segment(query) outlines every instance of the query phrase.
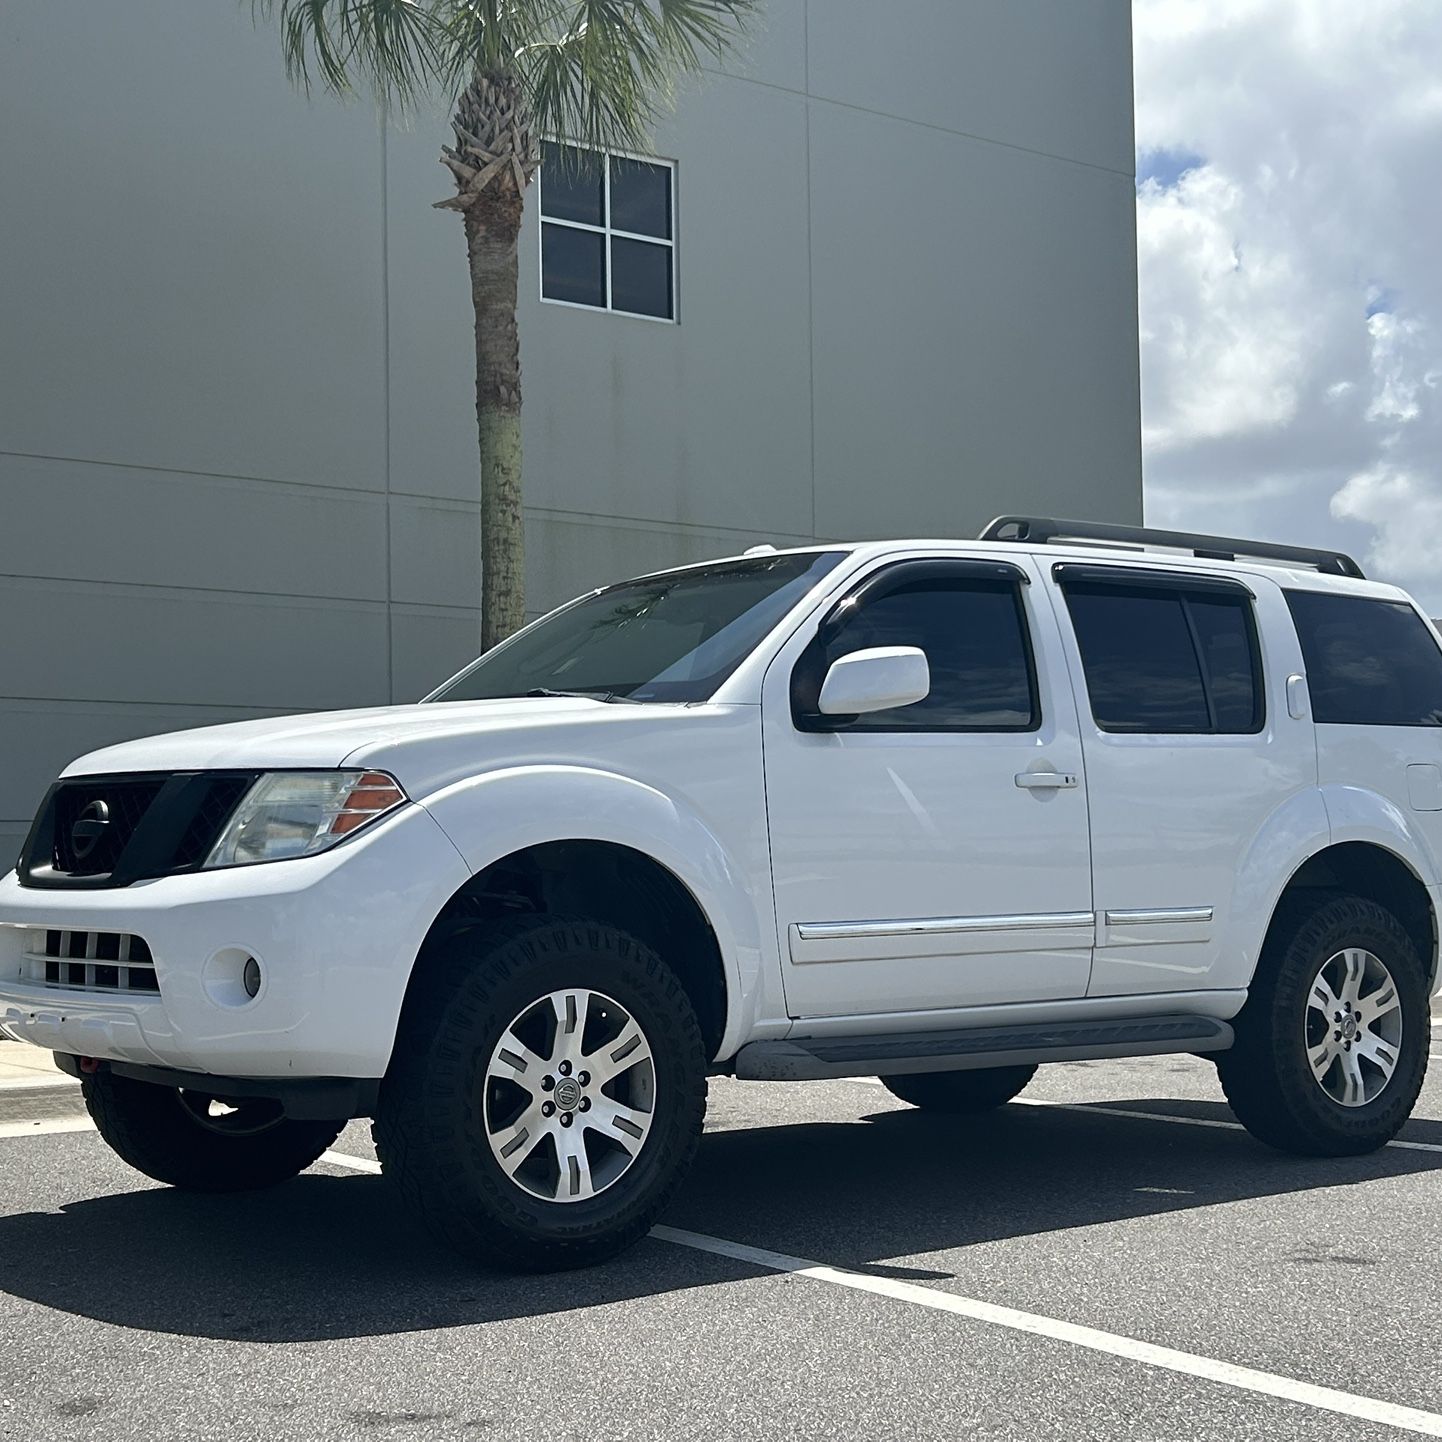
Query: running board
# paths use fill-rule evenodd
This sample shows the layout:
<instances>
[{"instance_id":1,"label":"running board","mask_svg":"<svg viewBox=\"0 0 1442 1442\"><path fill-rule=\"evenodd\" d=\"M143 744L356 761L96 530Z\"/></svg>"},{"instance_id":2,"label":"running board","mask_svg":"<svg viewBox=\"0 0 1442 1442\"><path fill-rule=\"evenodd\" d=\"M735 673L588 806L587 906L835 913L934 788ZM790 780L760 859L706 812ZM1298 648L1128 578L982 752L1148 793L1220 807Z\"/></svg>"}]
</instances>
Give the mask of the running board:
<instances>
[{"instance_id":1,"label":"running board","mask_svg":"<svg viewBox=\"0 0 1442 1442\"><path fill-rule=\"evenodd\" d=\"M1118 1020L1091 1020L1048 1025L1034 1024L959 1030L830 1037L754 1042L742 1048L735 1058L736 1077L760 1080L803 1080L972 1069L1060 1061L1121 1058L1166 1054L1220 1051L1231 1047L1235 1036L1229 1024L1206 1016L1166 1015Z\"/></svg>"}]
</instances>

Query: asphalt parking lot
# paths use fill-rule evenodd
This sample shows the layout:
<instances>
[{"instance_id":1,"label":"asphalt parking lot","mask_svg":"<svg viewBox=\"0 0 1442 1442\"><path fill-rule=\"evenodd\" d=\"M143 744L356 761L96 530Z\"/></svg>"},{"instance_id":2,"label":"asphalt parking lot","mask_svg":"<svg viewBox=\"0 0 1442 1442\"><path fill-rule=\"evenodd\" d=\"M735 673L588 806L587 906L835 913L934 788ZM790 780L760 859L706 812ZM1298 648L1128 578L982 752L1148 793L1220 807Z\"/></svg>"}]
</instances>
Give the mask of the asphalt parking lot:
<instances>
[{"instance_id":1,"label":"asphalt parking lot","mask_svg":"<svg viewBox=\"0 0 1442 1442\"><path fill-rule=\"evenodd\" d=\"M1045 1067L1021 1100L978 1122L922 1116L868 1081L781 1086L716 1080L698 1167L657 1234L608 1267L554 1277L518 1278L467 1271L417 1233L377 1175L366 1125L351 1126L328 1161L283 1188L249 1197L197 1198L162 1189L124 1168L86 1126L73 1090L46 1084L0 1091L0 1430L4 1438L449 1439L815 1438L1382 1439L1442 1433L1442 1071L1436 1067L1401 1144L1366 1159L1303 1162L1270 1152L1234 1128L1209 1065L1189 1057Z\"/></svg>"}]
</instances>

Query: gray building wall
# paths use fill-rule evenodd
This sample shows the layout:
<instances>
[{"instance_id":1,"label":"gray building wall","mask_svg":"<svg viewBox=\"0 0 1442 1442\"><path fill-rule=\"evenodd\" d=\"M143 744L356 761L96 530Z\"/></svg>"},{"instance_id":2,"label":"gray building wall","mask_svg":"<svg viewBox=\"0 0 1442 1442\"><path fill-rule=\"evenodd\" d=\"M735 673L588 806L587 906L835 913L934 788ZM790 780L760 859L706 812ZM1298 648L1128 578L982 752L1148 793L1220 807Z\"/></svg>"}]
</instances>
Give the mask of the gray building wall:
<instances>
[{"instance_id":1,"label":"gray building wall","mask_svg":"<svg viewBox=\"0 0 1442 1442\"><path fill-rule=\"evenodd\" d=\"M459 220L429 207L450 185L436 161L443 114L383 125L371 105L300 97L284 80L275 34L251 27L248 5L186 0L4 0L0 29L0 857L20 838L47 780L75 753L131 735L285 711L414 699L476 650L478 501L469 304ZM524 238L521 284L531 611L543 610L592 583L769 541L970 533L999 510L1141 519L1129 0L773 0L738 61L688 84L653 148L677 163L678 325L541 303L534 215Z\"/></svg>"}]
</instances>

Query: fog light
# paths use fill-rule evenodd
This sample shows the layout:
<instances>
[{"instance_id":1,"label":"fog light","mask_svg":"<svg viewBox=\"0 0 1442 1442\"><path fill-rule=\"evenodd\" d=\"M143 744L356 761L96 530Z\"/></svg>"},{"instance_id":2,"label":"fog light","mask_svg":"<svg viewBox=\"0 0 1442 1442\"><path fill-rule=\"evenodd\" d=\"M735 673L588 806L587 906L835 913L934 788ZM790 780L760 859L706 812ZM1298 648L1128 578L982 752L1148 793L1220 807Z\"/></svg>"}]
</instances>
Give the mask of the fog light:
<instances>
[{"instance_id":1,"label":"fog light","mask_svg":"<svg viewBox=\"0 0 1442 1442\"><path fill-rule=\"evenodd\" d=\"M261 984L261 971L258 961L253 957L248 957L244 964L242 975L242 982L247 995L251 998L257 997Z\"/></svg>"}]
</instances>

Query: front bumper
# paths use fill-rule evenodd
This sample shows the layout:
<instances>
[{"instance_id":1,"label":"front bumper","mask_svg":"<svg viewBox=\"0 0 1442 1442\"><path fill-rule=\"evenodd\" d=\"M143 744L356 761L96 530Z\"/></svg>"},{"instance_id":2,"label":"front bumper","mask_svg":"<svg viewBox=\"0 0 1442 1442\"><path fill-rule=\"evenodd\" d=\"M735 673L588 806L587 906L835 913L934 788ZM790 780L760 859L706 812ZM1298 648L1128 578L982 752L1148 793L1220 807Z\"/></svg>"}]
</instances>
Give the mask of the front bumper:
<instances>
[{"instance_id":1,"label":"front bumper","mask_svg":"<svg viewBox=\"0 0 1442 1442\"><path fill-rule=\"evenodd\" d=\"M273 863L162 877L111 890L46 890L22 888L13 872L0 880L0 1033L59 1053L232 1077L380 1077L385 1073L411 968L431 921L470 874L455 847L424 807L410 804L327 853ZM87 988L46 980L27 953L38 930L128 934L143 938L153 959L158 991L150 994ZM236 956L252 956L261 964L262 985L253 1000L233 983Z\"/></svg>"}]
</instances>

